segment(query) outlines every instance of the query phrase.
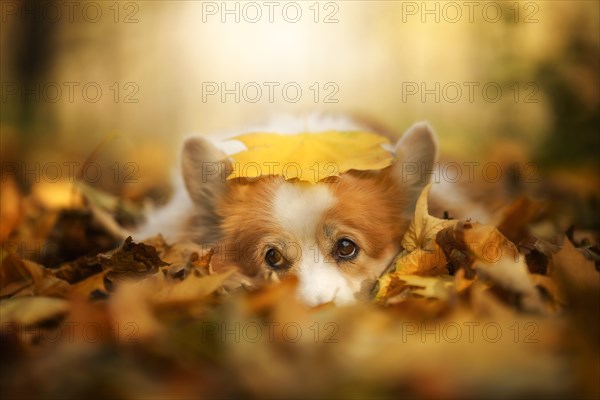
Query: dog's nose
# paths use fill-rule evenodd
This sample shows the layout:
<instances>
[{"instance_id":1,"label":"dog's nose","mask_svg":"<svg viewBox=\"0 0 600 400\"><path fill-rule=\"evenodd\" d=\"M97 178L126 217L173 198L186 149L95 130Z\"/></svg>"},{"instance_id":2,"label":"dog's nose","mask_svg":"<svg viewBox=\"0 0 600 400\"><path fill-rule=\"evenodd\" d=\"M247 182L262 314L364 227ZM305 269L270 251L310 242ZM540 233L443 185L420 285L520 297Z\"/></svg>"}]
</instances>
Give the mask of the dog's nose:
<instances>
[{"instance_id":1,"label":"dog's nose","mask_svg":"<svg viewBox=\"0 0 600 400\"><path fill-rule=\"evenodd\" d=\"M301 281L297 289L296 294L297 299L308 306L312 307L320 305L332 300L331 296L327 296L326 294L312 290L304 286Z\"/></svg>"}]
</instances>

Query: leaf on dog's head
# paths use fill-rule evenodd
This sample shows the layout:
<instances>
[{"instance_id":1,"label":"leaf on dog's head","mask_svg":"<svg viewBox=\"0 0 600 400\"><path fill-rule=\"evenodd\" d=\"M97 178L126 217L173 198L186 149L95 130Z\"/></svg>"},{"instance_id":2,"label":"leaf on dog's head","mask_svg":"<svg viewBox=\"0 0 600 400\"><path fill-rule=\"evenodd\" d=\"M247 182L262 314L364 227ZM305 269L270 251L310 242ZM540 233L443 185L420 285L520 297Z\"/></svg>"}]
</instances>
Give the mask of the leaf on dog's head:
<instances>
[{"instance_id":1,"label":"leaf on dog's head","mask_svg":"<svg viewBox=\"0 0 600 400\"><path fill-rule=\"evenodd\" d=\"M393 161L393 153L381 146L390 143L386 138L373 133L358 131L341 132L337 131L326 131L317 133L301 133L293 135L287 135L271 133L254 133L238 136L231 139L240 141L246 145L247 149L231 156L234 163L234 169L227 179L242 178L257 178L261 176L273 175L280 176L287 180L297 180L315 183L327 178L339 175L350 170L378 170L389 166Z\"/></svg>"}]
</instances>

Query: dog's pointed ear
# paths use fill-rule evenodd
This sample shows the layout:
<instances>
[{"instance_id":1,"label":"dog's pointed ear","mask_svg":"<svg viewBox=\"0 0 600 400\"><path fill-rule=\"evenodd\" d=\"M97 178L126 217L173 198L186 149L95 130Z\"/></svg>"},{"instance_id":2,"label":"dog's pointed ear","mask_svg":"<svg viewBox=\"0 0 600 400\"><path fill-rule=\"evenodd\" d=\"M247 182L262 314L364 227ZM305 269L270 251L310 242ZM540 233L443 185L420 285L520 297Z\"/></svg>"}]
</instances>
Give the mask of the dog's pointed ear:
<instances>
[{"instance_id":1,"label":"dog's pointed ear","mask_svg":"<svg viewBox=\"0 0 600 400\"><path fill-rule=\"evenodd\" d=\"M226 179L231 171L231 164L226 155L207 140L199 137L190 137L184 142L182 158L182 170L184 183L191 199L198 206L206 208L212 208L217 198L225 192L226 186Z\"/></svg>"},{"instance_id":2,"label":"dog's pointed ear","mask_svg":"<svg viewBox=\"0 0 600 400\"><path fill-rule=\"evenodd\" d=\"M395 146L396 162L393 167L395 179L402 185L407 200L409 209L413 211L418 197L425 186L429 183L437 158L437 139L433 130L427 122L419 122L414 124L404 133Z\"/></svg>"}]
</instances>

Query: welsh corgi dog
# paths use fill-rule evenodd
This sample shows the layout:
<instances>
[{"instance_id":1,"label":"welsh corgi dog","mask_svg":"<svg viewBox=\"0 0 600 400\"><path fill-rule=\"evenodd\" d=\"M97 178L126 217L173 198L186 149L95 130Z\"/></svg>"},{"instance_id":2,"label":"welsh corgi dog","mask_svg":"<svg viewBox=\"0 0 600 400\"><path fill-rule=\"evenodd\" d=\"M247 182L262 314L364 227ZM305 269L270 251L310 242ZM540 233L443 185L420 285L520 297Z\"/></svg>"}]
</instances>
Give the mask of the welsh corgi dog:
<instances>
[{"instance_id":1,"label":"welsh corgi dog","mask_svg":"<svg viewBox=\"0 0 600 400\"><path fill-rule=\"evenodd\" d=\"M233 266L250 276L271 272L280 277L291 274L298 278L297 297L310 307L329 302L341 305L368 298L374 284L399 253L401 240L411 221L417 198L429 180L437 155L437 139L431 127L424 121L411 126L389 150L396 160L389 166L379 170L352 170L314 184L301 181L289 181L280 176L263 176L256 179L226 179L233 169L230 156L240 150L240 144L223 137L190 137L185 140L181 156L181 182L168 206L150 216L145 226L138 231L138 237L161 234L169 241L190 240L199 244L209 244L216 249L212 259L214 269ZM350 118L313 115L305 118L283 117L262 126L247 128L244 132L270 132L284 134L331 131L373 131Z\"/></svg>"}]
</instances>

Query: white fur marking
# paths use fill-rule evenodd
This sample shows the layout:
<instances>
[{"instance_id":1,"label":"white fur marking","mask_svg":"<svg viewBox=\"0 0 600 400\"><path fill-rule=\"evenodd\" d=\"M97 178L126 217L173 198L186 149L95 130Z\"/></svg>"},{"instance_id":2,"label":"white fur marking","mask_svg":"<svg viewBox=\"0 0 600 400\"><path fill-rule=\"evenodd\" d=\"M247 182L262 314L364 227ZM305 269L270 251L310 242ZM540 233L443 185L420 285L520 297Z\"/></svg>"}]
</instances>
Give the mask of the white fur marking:
<instances>
[{"instance_id":1,"label":"white fur marking","mask_svg":"<svg viewBox=\"0 0 600 400\"><path fill-rule=\"evenodd\" d=\"M333 300L337 304L346 304L354 301L354 295L350 283L339 270L335 262L326 260L316 243L317 228L325 212L335 204L335 199L326 184L313 185L300 183L289 183L285 182L276 192L273 204L273 211L283 230L295 238L297 246L302 250L301 256L296 269L299 280L298 297L308 305L316 305Z\"/></svg>"},{"instance_id":2,"label":"white fur marking","mask_svg":"<svg viewBox=\"0 0 600 400\"><path fill-rule=\"evenodd\" d=\"M321 219L324 212L330 208L335 202L335 198L325 184L312 185L304 183L294 183L284 182L277 190L273 203L274 213L275 216L282 226L284 230L300 240L310 240L314 241L317 226Z\"/></svg>"}]
</instances>

